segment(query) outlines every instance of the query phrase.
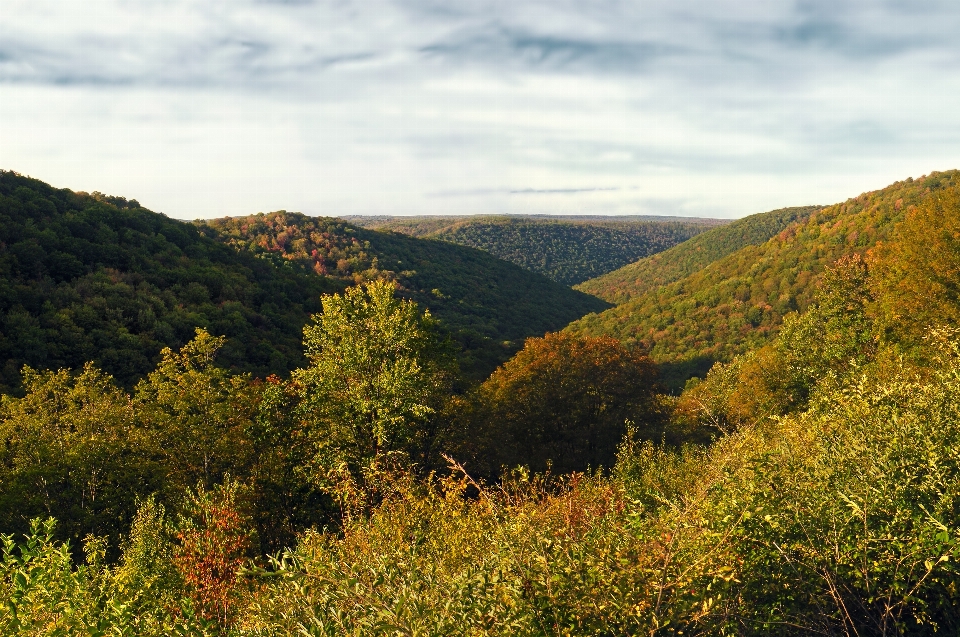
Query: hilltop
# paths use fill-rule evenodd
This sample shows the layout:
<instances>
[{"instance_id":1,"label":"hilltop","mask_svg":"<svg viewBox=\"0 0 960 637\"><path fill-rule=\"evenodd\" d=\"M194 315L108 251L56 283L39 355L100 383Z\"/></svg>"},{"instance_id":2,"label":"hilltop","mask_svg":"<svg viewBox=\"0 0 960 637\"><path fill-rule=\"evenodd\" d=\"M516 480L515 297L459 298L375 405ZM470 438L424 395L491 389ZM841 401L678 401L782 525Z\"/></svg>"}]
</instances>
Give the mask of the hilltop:
<instances>
[{"instance_id":1,"label":"hilltop","mask_svg":"<svg viewBox=\"0 0 960 637\"><path fill-rule=\"evenodd\" d=\"M494 216L482 215L467 217L349 217L350 221L367 227L404 233L412 236L437 239L484 250L500 258L546 276L565 285L574 285L669 248L715 226L727 223L723 220L674 217L612 217L590 216L565 217L540 215L522 216Z\"/></svg>"},{"instance_id":2,"label":"hilltop","mask_svg":"<svg viewBox=\"0 0 960 637\"><path fill-rule=\"evenodd\" d=\"M97 193L71 192L12 172L0 171L0 389L6 392L18 386L22 364L42 369L75 368L93 360L127 386L153 369L162 347L178 347L193 338L195 326L231 337L220 358L228 367L261 375L287 372L303 358L299 332L310 313L320 310L319 295L343 288L335 280L304 276L291 269L283 269L205 237L193 226L142 208L137 201Z\"/></svg>"},{"instance_id":3,"label":"hilltop","mask_svg":"<svg viewBox=\"0 0 960 637\"><path fill-rule=\"evenodd\" d=\"M723 228L714 229L677 248L582 285L578 288L620 303L616 308L582 318L566 328L570 332L589 335L609 335L647 349L660 364L667 382L676 390L691 375L703 376L715 361L723 361L769 341L777 332L785 314L808 307L824 267L846 254L862 254L889 235L891 228L904 217L905 211L931 192L956 184L959 172L951 171L898 182L881 190L865 193L839 204L815 209L796 209L759 214ZM769 239L737 248L737 233L750 234L750 229L758 230L752 237L762 240L764 232L774 234Z\"/></svg>"},{"instance_id":4,"label":"hilltop","mask_svg":"<svg viewBox=\"0 0 960 637\"><path fill-rule=\"evenodd\" d=\"M477 249L448 242L417 238L394 232L364 229L334 218L314 218L298 213L280 212L197 222L209 235L238 249L325 275L335 275L350 281L389 278L400 283L401 293L427 308L447 326L466 349L472 352L461 364L474 369L473 378L484 377L518 348L524 338L557 330L585 314L610 308L610 304L587 294L576 291Z\"/></svg>"},{"instance_id":5,"label":"hilltop","mask_svg":"<svg viewBox=\"0 0 960 637\"><path fill-rule=\"evenodd\" d=\"M290 257L283 227L271 235L284 248L250 249L225 232L231 222L188 224L145 209L134 199L60 189L10 171L0 171L0 392L17 388L24 363L39 369L76 368L91 360L128 387L154 368L163 347L179 348L193 337L196 326L229 338L218 359L228 369L257 375L284 374L303 364L302 329L311 314L320 311L320 296L368 279L393 278L438 316L467 351L461 360L466 370L480 377L505 360L525 337L559 329L581 315L609 307L603 301L559 285L481 251L445 243L367 230L332 220L319 220L326 236L312 247L324 253L308 265Z\"/></svg>"}]
</instances>

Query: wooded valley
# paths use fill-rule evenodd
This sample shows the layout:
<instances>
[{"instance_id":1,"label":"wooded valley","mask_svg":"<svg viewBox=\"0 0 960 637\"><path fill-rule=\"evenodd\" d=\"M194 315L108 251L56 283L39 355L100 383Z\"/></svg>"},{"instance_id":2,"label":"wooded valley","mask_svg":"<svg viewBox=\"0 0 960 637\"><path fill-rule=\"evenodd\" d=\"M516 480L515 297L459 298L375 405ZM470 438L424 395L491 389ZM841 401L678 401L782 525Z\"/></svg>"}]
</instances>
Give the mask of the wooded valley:
<instances>
[{"instance_id":1,"label":"wooded valley","mask_svg":"<svg viewBox=\"0 0 960 637\"><path fill-rule=\"evenodd\" d=\"M546 276L565 285L575 285L671 247L724 222L720 220L690 218L634 218L474 216L470 217L350 218L360 225L381 230L390 230L422 238L432 238L484 250L500 258Z\"/></svg>"},{"instance_id":2,"label":"wooded valley","mask_svg":"<svg viewBox=\"0 0 960 637\"><path fill-rule=\"evenodd\" d=\"M0 633L15 635L665 635L954 634L960 623L960 175L953 171L912 178L834 205L779 209L727 223L568 223L495 219L428 228L422 237L285 211L185 223L145 210L135 200L61 190L11 172L0 172L0 534ZM530 260L496 258L528 242Z\"/></svg>"}]
</instances>

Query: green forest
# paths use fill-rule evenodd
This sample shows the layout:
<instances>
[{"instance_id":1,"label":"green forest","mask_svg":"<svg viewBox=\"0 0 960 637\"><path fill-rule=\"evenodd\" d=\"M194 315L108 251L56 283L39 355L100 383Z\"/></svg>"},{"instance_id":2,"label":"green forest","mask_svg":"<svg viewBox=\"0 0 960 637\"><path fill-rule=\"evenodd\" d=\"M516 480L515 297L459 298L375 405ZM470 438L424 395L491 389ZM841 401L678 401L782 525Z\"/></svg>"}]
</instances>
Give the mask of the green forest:
<instances>
[{"instance_id":1,"label":"green forest","mask_svg":"<svg viewBox=\"0 0 960 637\"><path fill-rule=\"evenodd\" d=\"M302 329L310 315L321 310L320 296L370 279L397 280L403 292L444 319L444 325L461 347L461 365L471 378L483 378L520 347L524 338L559 329L582 315L611 307L595 297L575 291L475 249L358 228L334 219L312 218L280 212L247 221L231 219L194 224L180 222L142 208L135 200L61 190L9 171L0 171L0 392L16 391L20 386L20 368L25 364L45 369L79 368L91 360L128 389L156 367L163 347L178 349L192 339L197 326L227 337L218 363L236 372L284 375L303 364Z\"/></svg>"},{"instance_id":2,"label":"green forest","mask_svg":"<svg viewBox=\"0 0 960 637\"><path fill-rule=\"evenodd\" d=\"M565 285L578 284L679 244L703 231L723 223L719 220L691 218L622 219L579 217L568 218L535 216L484 216L471 217L404 217L373 218L366 221L356 217L350 220L381 230L391 230L417 237L430 238L477 248Z\"/></svg>"},{"instance_id":3,"label":"green forest","mask_svg":"<svg viewBox=\"0 0 960 637\"><path fill-rule=\"evenodd\" d=\"M908 180L833 206L777 210L709 230L685 243L580 287L621 305L606 310L570 303L573 324L527 334L484 303L507 303L526 281L560 285L509 264L498 266L536 279L492 279L488 292L470 274L493 257L481 251L284 212L185 224L143 211L135 201L57 190L11 173L0 174L4 298L6 315L37 326L30 349L69 353L30 360L31 351L8 349L8 365L21 364L0 401L0 633L7 635L841 635L950 635L960 631L960 184L949 171ZM157 297L155 321L169 324L189 307L201 320L171 343L131 328L108 296L80 296L101 280L133 288L130 302ZM305 295L295 353L275 368L244 355L275 335L293 339L264 309L273 289ZM521 346L481 379L463 365L466 329L488 339L523 339ZM143 352L150 367L117 373L99 353L100 341ZM249 332L229 333L213 309L243 302ZM561 322L561 312L537 318L535 306L568 298L545 288L514 316ZM101 298L90 324L51 322ZM678 386L669 377L677 361L708 361ZM216 274L236 276L191 302L189 284L212 285ZM69 349L98 331L108 334L79 353ZM45 295L59 291L74 304L49 305ZM4 347L22 345L4 323Z\"/></svg>"},{"instance_id":4,"label":"green forest","mask_svg":"<svg viewBox=\"0 0 960 637\"><path fill-rule=\"evenodd\" d=\"M960 174L955 170L897 183L832 206L781 210L748 217L728 226L713 229L680 246L577 287L619 305L602 313L589 315L565 328L571 332L587 335L612 335L627 344L641 346L663 367L665 381L677 392L689 377L702 377L716 361L723 361L769 342L777 333L786 315L808 308L826 266L847 255L865 255L879 242L885 240L910 209L931 193L957 186ZM710 256L701 262L699 254Z\"/></svg>"}]
</instances>

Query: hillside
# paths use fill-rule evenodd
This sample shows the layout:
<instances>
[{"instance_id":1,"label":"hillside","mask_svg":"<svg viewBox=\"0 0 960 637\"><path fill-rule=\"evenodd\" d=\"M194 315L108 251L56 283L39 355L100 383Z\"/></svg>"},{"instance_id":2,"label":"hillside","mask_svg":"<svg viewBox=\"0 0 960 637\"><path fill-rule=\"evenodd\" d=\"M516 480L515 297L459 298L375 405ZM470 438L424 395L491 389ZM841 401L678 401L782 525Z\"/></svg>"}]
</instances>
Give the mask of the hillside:
<instances>
[{"instance_id":1,"label":"hillside","mask_svg":"<svg viewBox=\"0 0 960 637\"><path fill-rule=\"evenodd\" d=\"M472 217L377 217L365 220L356 217L350 219L368 227L399 232L413 236L432 238L484 250L500 258L546 276L565 285L574 285L678 244L724 221L708 219L613 217L476 216Z\"/></svg>"},{"instance_id":2,"label":"hillside","mask_svg":"<svg viewBox=\"0 0 960 637\"><path fill-rule=\"evenodd\" d=\"M618 304L694 273L715 261L744 247L764 243L792 223L816 210L816 206L787 208L751 215L728 224L712 228L674 247L580 284L575 288L614 303Z\"/></svg>"},{"instance_id":3,"label":"hillside","mask_svg":"<svg viewBox=\"0 0 960 637\"><path fill-rule=\"evenodd\" d=\"M422 299L451 328L469 351L462 363L479 376L506 359L525 337L557 329L588 312L606 309L603 301L558 285L475 249L355 228L341 222L324 227L325 239L311 246L324 254L309 267L294 259L284 259L273 251L240 249L210 227L174 220L141 207L135 200L59 189L13 172L0 171L0 392L11 392L19 385L20 369L24 364L43 369L78 368L91 359L127 387L155 367L162 347L179 347L191 339L197 326L229 338L218 360L230 369L259 375L284 374L303 363L302 330L310 314L320 310L319 296L371 278L398 278L415 298ZM322 260L329 269L313 267ZM289 246L278 231L276 239Z\"/></svg>"},{"instance_id":4,"label":"hillside","mask_svg":"<svg viewBox=\"0 0 960 637\"><path fill-rule=\"evenodd\" d=\"M337 219L308 217L300 213L279 212L198 222L207 234L237 248L260 256L298 265L305 270L362 280L385 277L397 280L403 288L404 294L426 307L445 324L472 355L461 361L473 377L483 377L515 351L525 337L556 330L589 312L601 311L611 306L602 300L573 290L479 250L442 241L420 239L397 233L372 230L356 227Z\"/></svg>"},{"instance_id":5,"label":"hillside","mask_svg":"<svg viewBox=\"0 0 960 637\"><path fill-rule=\"evenodd\" d=\"M153 369L162 347L178 347L192 338L198 325L230 338L220 358L226 366L262 375L290 370L302 360L300 329L311 312L319 311L319 295L343 287L331 279L306 276L232 249L201 235L193 226L144 209L134 200L56 189L40 181L9 172L0 172L0 390L7 391L18 385L20 367L25 363L37 368L78 367L92 359L127 386Z\"/></svg>"},{"instance_id":6,"label":"hillside","mask_svg":"<svg viewBox=\"0 0 960 637\"><path fill-rule=\"evenodd\" d=\"M748 245L708 263L696 262L678 268L672 254L666 252L659 261L649 260L579 287L611 299L625 299L616 308L585 317L566 328L573 333L614 336L626 342L643 345L660 364L667 382L676 390L690 375L703 375L715 361L724 360L768 341L776 332L785 314L808 306L823 267L850 253L863 253L886 236L910 206L917 204L926 194L957 183L957 170L898 183L807 214L797 210L796 219L767 241L756 245ZM768 212L777 222L765 227L775 228L794 213ZM707 243L711 233L736 232L736 223L697 237ZM690 257L686 247L673 249ZM618 282L625 287L621 293L614 288ZM646 278L637 283L641 271Z\"/></svg>"}]
</instances>

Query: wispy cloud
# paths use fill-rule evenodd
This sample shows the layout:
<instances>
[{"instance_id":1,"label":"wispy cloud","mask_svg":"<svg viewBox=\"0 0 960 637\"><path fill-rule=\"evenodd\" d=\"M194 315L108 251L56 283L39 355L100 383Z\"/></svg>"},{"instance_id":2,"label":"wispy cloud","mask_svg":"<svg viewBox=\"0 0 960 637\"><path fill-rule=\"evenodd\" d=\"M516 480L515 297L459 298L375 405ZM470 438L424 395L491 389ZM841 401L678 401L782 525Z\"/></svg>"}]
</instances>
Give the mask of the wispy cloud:
<instances>
[{"instance_id":1,"label":"wispy cloud","mask_svg":"<svg viewBox=\"0 0 960 637\"><path fill-rule=\"evenodd\" d=\"M116 191L182 217L282 207L326 214L376 212L635 212L738 215L783 205L832 200L912 174L960 165L960 77L951 71L960 64L960 6L951 0L800 0L778 3L761 0L594 0L480 0L458 3L436 0L95 0L81 4L49 0L1 0L0 5L0 164L77 188Z\"/></svg>"}]
</instances>

